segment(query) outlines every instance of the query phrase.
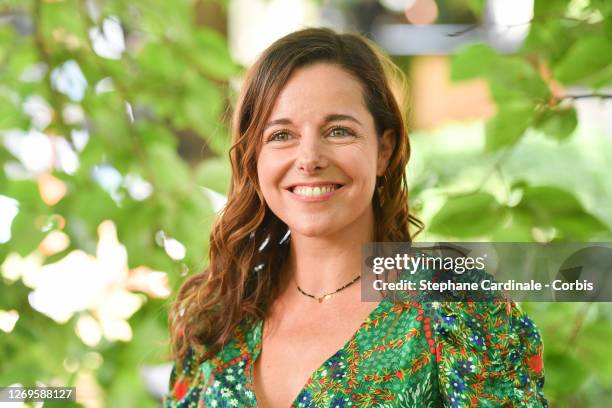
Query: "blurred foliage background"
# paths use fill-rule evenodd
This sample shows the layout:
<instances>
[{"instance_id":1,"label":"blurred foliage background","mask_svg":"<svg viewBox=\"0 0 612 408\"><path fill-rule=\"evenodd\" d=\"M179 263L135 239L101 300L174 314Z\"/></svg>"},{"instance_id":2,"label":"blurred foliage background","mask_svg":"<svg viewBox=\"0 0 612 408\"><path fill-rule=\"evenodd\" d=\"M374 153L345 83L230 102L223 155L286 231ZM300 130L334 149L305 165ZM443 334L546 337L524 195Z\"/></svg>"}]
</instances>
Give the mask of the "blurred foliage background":
<instances>
[{"instance_id":1,"label":"blurred foliage background","mask_svg":"<svg viewBox=\"0 0 612 408\"><path fill-rule=\"evenodd\" d=\"M1 0L0 5L0 265L0 386L38 384L77 386L79 401L73 406L156 407L169 375L167 321L168 304L185 277L202 269L206 263L209 230L216 212L223 204L229 181L227 118L246 64L236 59L227 39L228 10L238 7L230 1L166 0ZM482 240L536 242L565 241L612 241L612 183L608 177L612 152L609 96L604 91L612 85L612 3L606 0L536 1L527 37L517 51L506 55L483 43L465 45L450 57L450 79L458 84L476 80L484 81L494 110L488 116L466 120L442 120L432 127L411 126L412 158L408 169L412 207L428 227L418 240ZM606 303L523 303L542 332L545 345L546 394L555 407L608 406L612 398L612 307ZM460 7L462 20L477 22L485 11L485 0L437 1L441 19ZM416 57L393 57L411 78ZM336 2L339 11L378 2L345 0ZM312 8L328 7L330 2L311 2ZM413 106L420 100L412 94Z\"/></svg>"}]
</instances>

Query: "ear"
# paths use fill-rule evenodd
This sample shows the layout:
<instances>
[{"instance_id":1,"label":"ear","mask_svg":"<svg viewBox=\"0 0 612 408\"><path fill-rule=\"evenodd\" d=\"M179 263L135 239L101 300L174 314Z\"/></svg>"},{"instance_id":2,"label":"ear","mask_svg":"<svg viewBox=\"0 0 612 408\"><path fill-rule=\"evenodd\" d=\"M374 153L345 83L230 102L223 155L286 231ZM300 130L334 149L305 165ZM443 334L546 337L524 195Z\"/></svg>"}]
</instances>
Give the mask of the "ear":
<instances>
[{"instance_id":1,"label":"ear","mask_svg":"<svg viewBox=\"0 0 612 408\"><path fill-rule=\"evenodd\" d=\"M378 140L378 147L377 170L377 176L382 176L387 169L389 162L391 156L394 150L395 146L395 136L393 130L389 129L384 131L382 136Z\"/></svg>"}]
</instances>

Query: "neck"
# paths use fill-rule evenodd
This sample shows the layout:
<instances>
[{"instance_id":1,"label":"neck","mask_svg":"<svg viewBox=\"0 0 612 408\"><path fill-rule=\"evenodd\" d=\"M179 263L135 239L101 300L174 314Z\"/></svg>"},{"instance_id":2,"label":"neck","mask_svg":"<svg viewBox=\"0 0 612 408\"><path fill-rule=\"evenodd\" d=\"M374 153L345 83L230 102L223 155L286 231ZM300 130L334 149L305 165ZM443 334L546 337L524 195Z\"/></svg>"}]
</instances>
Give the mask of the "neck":
<instances>
[{"instance_id":1,"label":"neck","mask_svg":"<svg viewBox=\"0 0 612 408\"><path fill-rule=\"evenodd\" d=\"M348 227L327 236L308 237L303 235L291 233L290 253L287 266L290 277L305 292L315 295L320 295L334 291L351 281L361 273L361 253L363 244L372 240L374 236L374 219L372 210L370 210Z\"/></svg>"}]
</instances>

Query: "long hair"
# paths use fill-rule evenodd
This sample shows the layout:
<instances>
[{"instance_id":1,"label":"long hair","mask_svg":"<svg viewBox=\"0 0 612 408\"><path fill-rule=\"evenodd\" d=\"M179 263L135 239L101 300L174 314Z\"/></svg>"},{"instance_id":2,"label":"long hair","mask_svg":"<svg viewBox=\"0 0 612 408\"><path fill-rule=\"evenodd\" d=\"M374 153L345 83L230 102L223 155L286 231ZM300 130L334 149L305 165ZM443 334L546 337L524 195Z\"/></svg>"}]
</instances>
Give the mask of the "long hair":
<instances>
[{"instance_id":1,"label":"long hair","mask_svg":"<svg viewBox=\"0 0 612 408\"><path fill-rule=\"evenodd\" d=\"M392 89L391 81L398 78L398 70L370 41L356 34L338 34L329 29L311 28L289 34L271 45L248 71L232 118L232 144L229 152L232 172L228 199L226 205L216 220L210 236L209 265L204 271L187 279L181 288L170 315L170 329L173 356L178 363L185 357L191 347L202 359L212 357L231 339L237 326L243 322L253 324L264 317L269 306L279 294L282 281L282 267L288 256L290 236L287 225L274 215L265 203L257 178L257 159L263 130L277 97L295 70L315 63L324 62L337 65L361 81L366 106L373 117L378 137L387 129L394 130L395 146L385 174L377 179L377 185L372 200L375 221L374 236L376 241L411 242L413 237L423 229L423 224L409 213L406 168L411 153L402 110ZM416 226L416 231L412 236L409 230Z\"/></svg>"}]
</instances>

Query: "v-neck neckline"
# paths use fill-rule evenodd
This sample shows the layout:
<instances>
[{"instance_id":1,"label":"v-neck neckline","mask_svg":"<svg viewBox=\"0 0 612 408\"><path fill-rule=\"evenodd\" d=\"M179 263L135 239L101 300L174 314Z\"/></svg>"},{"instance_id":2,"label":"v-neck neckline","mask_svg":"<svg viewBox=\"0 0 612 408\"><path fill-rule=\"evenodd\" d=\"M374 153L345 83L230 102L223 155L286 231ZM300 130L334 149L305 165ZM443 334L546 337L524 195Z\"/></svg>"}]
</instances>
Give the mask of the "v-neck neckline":
<instances>
[{"instance_id":1,"label":"v-neck neckline","mask_svg":"<svg viewBox=\"0 0 612 408\"><path fill-rule=\"evenodd\" d=\"M333 354L328 357L313 371L309 375L304 384L292 401L288 408L295 407L298 402L298 398L307 387L310 382L314 379L321 370L325 369L326 364L340 352L346 349L364 329L370 321L374 320L375 316L382 312L382 309L392 303L394 303L385 297L373 308L365 319L364 319L356 330L340 349L336 350ZM249 371L247 379L253 388L254 399L257 407L261 407L256 394L254 379L254 367L257 360L261 354L263 348L262 339L262 330L264 319L258 321L254 329L253 338L253 350L250 350L252 355L251 367Z\"/></svg>"}]
</instances>

